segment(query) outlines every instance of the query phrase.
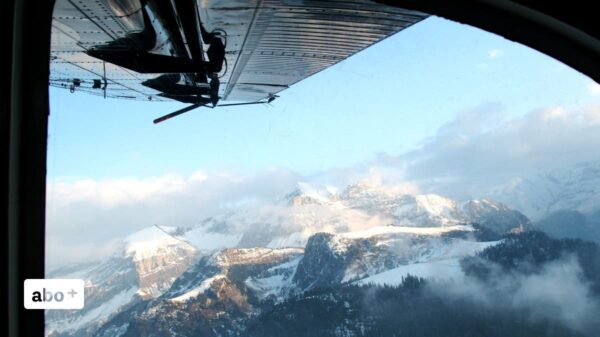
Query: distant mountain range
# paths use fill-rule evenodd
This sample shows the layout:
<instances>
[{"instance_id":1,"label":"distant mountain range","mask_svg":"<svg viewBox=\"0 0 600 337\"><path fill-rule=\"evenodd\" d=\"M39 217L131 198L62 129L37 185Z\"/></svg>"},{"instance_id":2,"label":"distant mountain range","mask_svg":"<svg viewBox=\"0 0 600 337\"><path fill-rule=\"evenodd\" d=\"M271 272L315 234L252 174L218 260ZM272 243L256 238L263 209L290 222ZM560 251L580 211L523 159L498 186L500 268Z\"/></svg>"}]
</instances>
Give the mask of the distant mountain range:
<instances>
[{"instance_id":1,"label":"distant mountain range","mask_svg":"<svg viewBox=\"0 0 600 337\"><path fill-rule=\"evenodd\" d=\"M224 214L206 219L196 226L188 228L153 226L133 234L124 240L122 250L113 257L93 266L81 266L55 271L48 277L81 278L86 279L86 308L79 311L48 311L46 315L47 336L241 336L248 332L250 323L279 304L300 298L319 289L344 286L400 285L408 275L432 279L462 281L465 276L461 261L502 242L503 235L527 232L535 227L524 214L500 202L488 199L463 201L452 200L438 195L408 195L365 184L351 185L342 190L300 183L297 188L274 202L237 209Z\"/></svg>"},{"instance_id":2,"label":"distant mountain range","mask_svg":"<svg viewBox=\"0 0 600 337\"><path fill-rule=\"evenodd\" d=\"M515 179L505 186L496 189L489 194L491 198L502 202L512 208L521 212L531 219L535 227L557 237L566 238L580 238L600 242L600 162L589 162L562 169L537 174Z\"/></svg>"},{"instance_id":3,"label":"distant mountain range","mask_svg":"<svg viewBox=\"0 0 600 337\"><path fill-rule=\"evenodd\" d=\"M421 195L411 195L390 191L380 186L365 184L351 185L340 191L330 187L317 187L301 182L296 189L275 202L237 210L229 213L207 219L198 227L190 231L186 236L192 242L208 233L223 235L233 240L232 233L241 234L240 241L233 246L248 247L303 247L312 234L320 232L343 233L372 227L390 225L410 227L434 227L473 223L478 223L500 233L530 227L531 223L527 217L501 203L490 200L472 200L464 202L455 201L435 194Z\"/></svg>"},{"instance_id":4,"label":"distant mountain range","mask_svg":"<svg viewBox=\"0 0 600 337\"><path fill-rule=\"evenodd\" d=\"M497 244L499 240L483 242L477 240L474 227L466 225L439 227L400 227L391 225L362 231L341 234L319 233L310 236L304 248L227 248L202 257L198 263L180 276L166 292L158 298L141 301L122 310L96 331L96 336L114 336L123 331L123 336L145 335L147 331L152 331L155 336L168 335L236 336L244 332L248 322L272 305L303 294L314 289L362 282L377 283L380 275L392 273L398 278L392 282L396 284L402 277L429 269L429 275L440 265L446 270L437 277L462 278L460 259ZM380 284L386 284L389 279L382 278Z\"/></svg>"},{"instance_id":5,"label":"distant mountain range","mask_svg":"<svg viewBox=\"0 0 600 337\"><path fill-rule=\"evenodd\" d=\"M465 282L467 274L486 268L465 269L465 262L505 242L506 238L540 228L556 237L569 237L593 240L599 232L597 223L600 219L594 186L600 185L597 166L587 165L568 174L540 176L534 179L519 181L503 191L503 203L490 199L458 201L433 194L407 195L381 186L362 183L348 186L341 190L300 183L295 190L272 202L237 209L203 220L199 225L188 228L153 226L132 234L123 240L123 247L115 256L95 265L73 267L52 272L48 277L81 278L86 281L86 307L78 311L47 311L46 316L47 336L216 336L271 335L277 330L265 315L281 308L301 310L293 303L323 289L337 289L328 296L338 297L342 287L351 286L353 295L362 294L365 287L393 286L403 290L405 279L414 277L441 281ZM525 244L533 245L526 250L540 249L560 252L563 246L535 236ZM365 325L355 320L347 335L342 331L334 336L354 336ZM538 218L533 224L520 210L529 211ZM539 326L526 326L524 331L541 331ZM264 324L271 327L270 333L255 324Z\"/></svg>"},{"instance_id":6,"label":"distant mountain range","mask_svg":"<svg viewBox=\"0 0 600 337\"><path fill-rule=\"evenodd\" d=\"M508 185L493 192L492 197L522 212L535 222L559 211L575 211L585 214L591 214L600 211L600 162L591 162L553 171L528 176L524 178L515 179Z\"/></svg>"}]
</instances>

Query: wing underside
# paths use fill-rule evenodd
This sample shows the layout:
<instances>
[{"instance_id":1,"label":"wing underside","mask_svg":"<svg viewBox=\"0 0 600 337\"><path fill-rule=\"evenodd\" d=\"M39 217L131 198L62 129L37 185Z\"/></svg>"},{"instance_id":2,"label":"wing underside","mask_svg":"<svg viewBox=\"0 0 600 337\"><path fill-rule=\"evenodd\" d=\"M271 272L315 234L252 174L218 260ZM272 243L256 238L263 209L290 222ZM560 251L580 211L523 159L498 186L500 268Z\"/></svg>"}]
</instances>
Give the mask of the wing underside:
<instances>
[{"instance_id":1,"label":"wing underside","mask_svg":"<svg viewBox=\"0 0 600 337\"><path fill-rule=\"evenodd\" d=\"M144 100L175 100L202 105L221 101L252 102L268 99L293 84L343 60L357 52L427 17L426 14L387 6L366 0L340 1L256 0L250 1L220 0L160 0L140 2L136 0L105 0L87 1L57 0L53 17L50 85L110 97Z\"/></svg>"}]
</instances>

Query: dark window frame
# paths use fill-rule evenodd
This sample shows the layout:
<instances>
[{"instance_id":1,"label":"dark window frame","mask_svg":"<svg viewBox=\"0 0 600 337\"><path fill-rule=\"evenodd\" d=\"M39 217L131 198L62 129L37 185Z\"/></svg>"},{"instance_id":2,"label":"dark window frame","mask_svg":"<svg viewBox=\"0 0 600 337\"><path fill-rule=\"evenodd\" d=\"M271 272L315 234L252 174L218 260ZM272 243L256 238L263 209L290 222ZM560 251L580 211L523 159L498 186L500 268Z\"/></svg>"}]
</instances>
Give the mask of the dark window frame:
<instances>
[{"instance_id":1,"label":"dark window frame","mask_svg":"<svg viewBox=\"0 0 600 337\"><path fill-rule=\"evenodd\" d=\"M40 310L25 310L23 306L23 280L29 278L44 278L45 228L45 205L47 128L49 111L48 84L51 22L54 0L8 0L1 3L4 18L2 34L3 40L8 49L4 54L10 61L2 63L3 73L0 91L1 120L0 125L3 142L1 150L7 174L0 184L7 200L0 209L6 225L5 229L8 284L7 290L8 328L7 336L44 336L44 312ZM591 17L595 12L590 4L578 1L571 1L557 11L545 4L528 4L524 2L480 0L464 1L405 0L401 1L382 1L390 4L419 10L484 29L532 47L565 63L600 82L600 36L591 28L596 26L597 18Z\"/></svg>"}]
</instances>

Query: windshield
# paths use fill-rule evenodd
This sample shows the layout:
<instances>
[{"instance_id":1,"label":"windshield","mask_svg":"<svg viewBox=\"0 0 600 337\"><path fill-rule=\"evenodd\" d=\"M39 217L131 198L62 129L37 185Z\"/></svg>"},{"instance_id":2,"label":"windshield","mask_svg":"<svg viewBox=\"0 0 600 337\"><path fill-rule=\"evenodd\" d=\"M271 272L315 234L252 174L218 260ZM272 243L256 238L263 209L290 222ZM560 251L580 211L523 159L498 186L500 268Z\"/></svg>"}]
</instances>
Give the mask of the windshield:
<instances>
[{"instance_id":1,"label":"windshield","mask_svg":"<svg viewBox=\"0 0 600 337\"><path fill-rule=\"evenodd\" d=\"M46 258L47 277L85 280L85 308L46 311L47 336L591 336L600 328L600 198L600 85L554 59L495 35L437 17L429 17L281 91L271 103L217 108L201 107L156 125L151 120L188 105L168 99L139 101L91 95L77 88L50 87L51 107L48 156Z\"/></svg>"}]
</instances>

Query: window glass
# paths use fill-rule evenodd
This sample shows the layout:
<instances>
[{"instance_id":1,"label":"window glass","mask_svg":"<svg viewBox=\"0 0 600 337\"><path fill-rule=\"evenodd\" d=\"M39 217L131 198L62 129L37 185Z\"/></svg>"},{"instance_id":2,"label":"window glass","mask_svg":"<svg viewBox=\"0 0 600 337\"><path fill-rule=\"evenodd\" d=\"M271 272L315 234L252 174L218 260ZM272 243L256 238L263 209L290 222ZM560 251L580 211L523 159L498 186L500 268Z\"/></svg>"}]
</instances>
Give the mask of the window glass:
<instances>
[{"instance_id":1,"label":"window glass","mask_svg":"<svg viewBox=\"0 0 600 337\"><path fill-rule=\"evenodd\" d=\"M437 336L594 336L600 326L600 163L600 85L559 62L533 50L484 31L436 17L430 17L282 91L272 103L210 109L204 106L156 125L151 120L187 106L169 99L162 102L118 99L52 85L48 156L46 260L48 278L85 279L85 308L77 311L47 310L46 331L49 336ZM130 26L141 24L132 16Z\"/></svg>"}]
</instances>

